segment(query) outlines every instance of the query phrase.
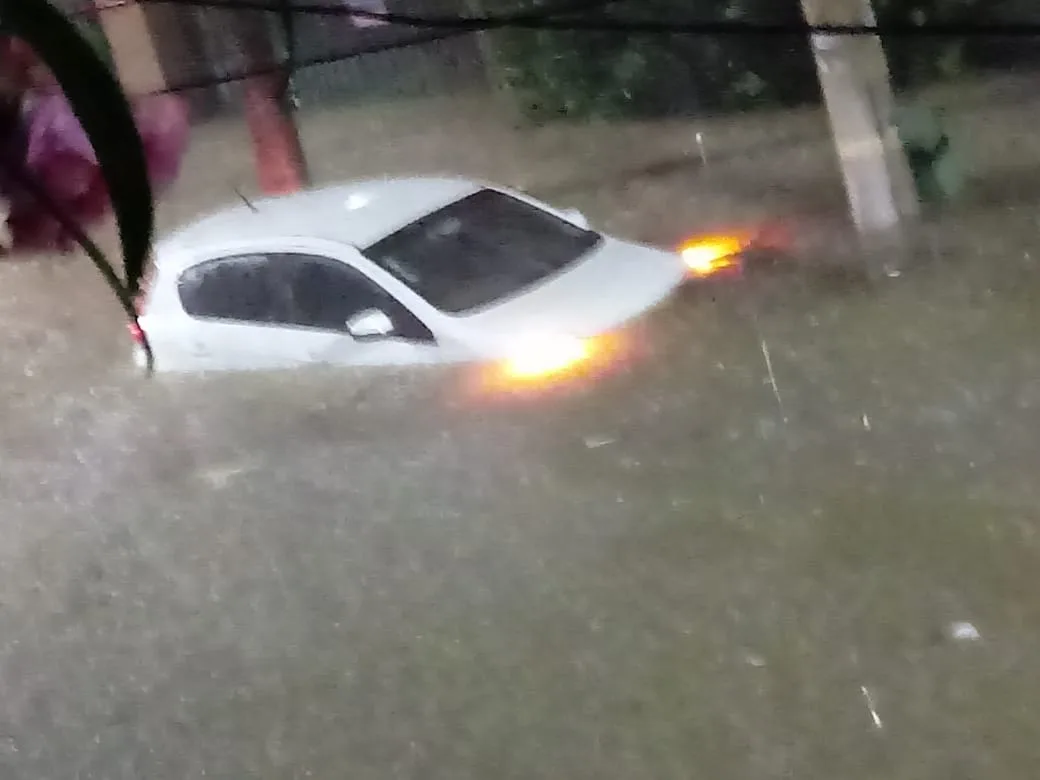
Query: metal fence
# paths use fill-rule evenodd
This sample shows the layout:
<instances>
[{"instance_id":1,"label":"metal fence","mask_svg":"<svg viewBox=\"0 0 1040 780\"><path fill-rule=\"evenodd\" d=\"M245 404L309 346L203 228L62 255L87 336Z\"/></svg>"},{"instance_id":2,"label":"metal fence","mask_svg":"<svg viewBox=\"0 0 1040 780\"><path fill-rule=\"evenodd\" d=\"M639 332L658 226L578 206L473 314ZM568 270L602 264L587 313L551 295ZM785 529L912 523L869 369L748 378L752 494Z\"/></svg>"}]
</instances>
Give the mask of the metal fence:
<instances>
[{"instance_id":1,"label":"metal fence","mask_svg":"<svg viewBox=\"0 0 1040 780\"><path fill-rule=\"evenodd\" d=\"M475 35L454 35L437 40L407 28L368 23L355 17L302 14L294 19L297 69L293 79L294 92L302 110L323 105L445 93L469 88L487 79ZM229 33L247 21L243 15L257 13L211 7L206 8L157 4L148 8L156 44L171 88L182 89L202 116L237 112L241 106L241 81L235 78L251 65L237 48L235 36ZM263 14L273 45L272 62L285 55L285 42L279 19L273 14ZM427 3L423 11L414 0L400 0L391 4L392 10L404 13L430 13ZM428 40L414 45L383 51L372 50L418 38Z\"/></svg>"}]
</instances>

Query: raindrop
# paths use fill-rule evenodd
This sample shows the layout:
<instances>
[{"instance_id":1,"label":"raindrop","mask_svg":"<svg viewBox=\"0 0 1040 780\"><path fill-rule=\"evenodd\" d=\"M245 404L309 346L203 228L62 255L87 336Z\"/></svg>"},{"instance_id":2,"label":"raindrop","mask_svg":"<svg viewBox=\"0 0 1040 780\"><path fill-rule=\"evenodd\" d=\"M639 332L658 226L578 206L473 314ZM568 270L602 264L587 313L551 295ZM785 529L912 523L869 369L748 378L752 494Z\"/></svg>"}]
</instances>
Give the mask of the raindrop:
<instances>
[{"instance_id":1,"label":"raindrop","mask_svg":"<svg viewBox=\"0 0 1040 780\"><path fill-rule=\"evenodd\" d=\"M962 621L958 621L950 624L947 629L947 634L951 640L963 642L970 642L982 640L981 632L970 622Z\"/></svg>"}]
</instances>

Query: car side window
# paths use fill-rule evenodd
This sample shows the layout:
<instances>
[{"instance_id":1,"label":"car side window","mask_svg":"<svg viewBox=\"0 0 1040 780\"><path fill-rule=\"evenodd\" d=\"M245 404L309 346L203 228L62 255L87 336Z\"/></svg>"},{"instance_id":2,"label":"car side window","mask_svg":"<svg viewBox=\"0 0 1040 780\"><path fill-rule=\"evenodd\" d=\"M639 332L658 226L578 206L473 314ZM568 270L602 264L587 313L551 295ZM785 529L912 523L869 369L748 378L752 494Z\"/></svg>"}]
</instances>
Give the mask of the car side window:
<instances>
[{"instance_id":1,"label":"car side window","mask_svg":"<svg viewBox=\"0 0 1040 780\"><path fill-rule=\"evenodd\" d=\"M274 273L268 258L263 255L241 255L206 261L184 271L178 282L178 291L184 311L191 316L244 322L273 323L279 321L283 313Z\"/></svg>"},{"instance_id":2,"label":"car side window","mask_svg":"<svg viewBox=\"0 0 1040 780\"><path fill-rule=\"evenodd\" d=\"M433 342L433 333L402 304L363 273L339 261L302 255L284 254L278 257L281 279L288 299L286 324L345 332L347 322L358 313L373 309L380 310L389 316L394 325L393 336L408 340Z\"/></svg>"}]
</instances>

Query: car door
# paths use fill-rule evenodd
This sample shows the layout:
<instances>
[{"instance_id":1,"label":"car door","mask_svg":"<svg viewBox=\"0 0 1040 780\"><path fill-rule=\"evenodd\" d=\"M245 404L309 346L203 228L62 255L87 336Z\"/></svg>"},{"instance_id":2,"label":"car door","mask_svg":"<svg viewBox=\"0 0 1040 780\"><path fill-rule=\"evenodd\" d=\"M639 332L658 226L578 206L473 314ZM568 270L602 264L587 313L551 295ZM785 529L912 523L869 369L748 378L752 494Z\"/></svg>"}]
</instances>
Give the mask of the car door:
<instances>
[{"instance_id":1,"label":"car door","mask_svg":"<svg viewBox=\"0 0 1040 780\"><path fill-rule=\"evenodd\" d=\"M439 363L443 356L433 333L418 317L392 295L358 269L336 259L296 253L283 253L271 259L276 266L280 284L286 297L286 327L293 332L309 362L342 365L370 366ZM356 339L348 330L348 322L357 315L376 310L386 314L393 326L388 334Z\"/></svg>"},{"instance_id":2,"label":"car door","mask_svg":"<svg viewBox=\"0 0 1040 780\"><path fill-rule=\"evenodd\" d=\"M243 370L285 368L308 362L309 355L305 341L284 324L288 317L287 302L281 281L269 255L256 253L222 257L203 261L186 270L178 279L178 292L183 309L188 316L181 349L190 364L202 370Z\"/></svg>"}]
</instances>

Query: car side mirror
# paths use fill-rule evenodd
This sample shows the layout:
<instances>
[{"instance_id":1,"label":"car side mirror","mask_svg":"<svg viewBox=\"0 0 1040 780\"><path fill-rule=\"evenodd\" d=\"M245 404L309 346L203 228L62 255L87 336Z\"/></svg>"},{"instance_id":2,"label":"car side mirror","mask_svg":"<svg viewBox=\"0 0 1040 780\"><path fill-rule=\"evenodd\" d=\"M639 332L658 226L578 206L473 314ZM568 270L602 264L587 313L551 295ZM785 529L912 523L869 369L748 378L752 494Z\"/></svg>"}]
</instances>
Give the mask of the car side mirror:
<instances>
[{"instance_id":1,"label":"car side mirror","mask_svg":"<svg viewBox=\"0 0 1040 780\"><path fill-rule=\"evenodd\" d=\"M579 227L586 230L589 229L589 222L585 215L580 211L576 209L568 209L563 212L565 218Z\"/></svg>"},{"instance_id":2,"label":"car side mirror","mask_svg":"<svg viewBox=\"0 0 1040 780\"><path fill-rule=\"evenodd\" d=\"M377 309L368 309L357 313L346 322L346 330L355 340L375 340L389 336L394 332L394 326L392 320L385 312Z\"/></svg>"}]
</instances>

